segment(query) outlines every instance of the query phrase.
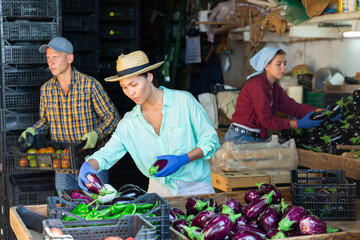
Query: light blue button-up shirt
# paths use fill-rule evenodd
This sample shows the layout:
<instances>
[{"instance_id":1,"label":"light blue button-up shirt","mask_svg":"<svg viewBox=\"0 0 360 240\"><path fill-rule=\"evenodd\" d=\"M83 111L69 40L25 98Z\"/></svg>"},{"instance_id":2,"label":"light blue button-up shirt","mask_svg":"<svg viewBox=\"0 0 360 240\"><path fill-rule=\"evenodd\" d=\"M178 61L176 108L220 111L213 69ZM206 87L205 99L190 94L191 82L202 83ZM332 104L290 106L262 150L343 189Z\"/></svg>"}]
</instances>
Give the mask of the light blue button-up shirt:
<instances>
[{"instance_id":1,"label":"light blue button-up shirt","mask_svg":"<svg viewBox=\"0 0 360 240\"><path fill-rule=\"evenodd\" d=\"M96 159L99 164L99 170L109 169L122 157L128 152L141 172L146 176L161 182L163 186L168 185L173 195L177 195L178 189L173 180L211 182L211 169L208 161L215 153L220 146L217 134L211 123L207 114L203 108L193 96L189 92L168 89L164 87L160 87L164 92L162 113L163 117L159 135L155 131L153 127L146 121L142 114L140 105L135 106L131 112L126 113L124 117L119 123L111 138L103 148L93 154L90 158ZM151 166L156 160L157 156L164 155L181 155L194 149L195 147L199 147L203 152L204 157L200 159L187 164L170 176L164 177L158 177L150 176L148 171Z\"/></svg>"}]
</instances>

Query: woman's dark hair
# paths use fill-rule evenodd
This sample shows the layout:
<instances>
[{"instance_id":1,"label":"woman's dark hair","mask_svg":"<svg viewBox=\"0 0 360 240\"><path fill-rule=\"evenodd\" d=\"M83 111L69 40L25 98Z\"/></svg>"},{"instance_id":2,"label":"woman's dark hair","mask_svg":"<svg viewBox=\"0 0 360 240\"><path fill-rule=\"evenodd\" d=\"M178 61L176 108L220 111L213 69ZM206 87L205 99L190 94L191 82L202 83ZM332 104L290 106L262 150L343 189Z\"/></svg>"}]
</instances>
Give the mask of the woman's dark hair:
<instances>
[{"instance_id":1,"label":"woman's dark hair","mask_svg":"<svg viewBox=\"0 0 360 240\"><path fill-rule=\"evenodd\" d=\"M268 64L270 64L276 56L281 55L285 55L286 57L286 54L284 50L280 49L275 53L275 54L271 60Z\"/></svg>"},{"instance_id":2,"label":"woman's dark hair","mask_svg":"<svg viewBox=\"0 0 360 240\"><path fill-rule=\"evenodd\" d=\"M153 75L153 85L157 88L159 88L159 85L157 76L156 71L149 71L144 73L143 73L138 76L140 76L146 78L147 78L147 74L150 73Z\"/></svg>"}]
</instances>

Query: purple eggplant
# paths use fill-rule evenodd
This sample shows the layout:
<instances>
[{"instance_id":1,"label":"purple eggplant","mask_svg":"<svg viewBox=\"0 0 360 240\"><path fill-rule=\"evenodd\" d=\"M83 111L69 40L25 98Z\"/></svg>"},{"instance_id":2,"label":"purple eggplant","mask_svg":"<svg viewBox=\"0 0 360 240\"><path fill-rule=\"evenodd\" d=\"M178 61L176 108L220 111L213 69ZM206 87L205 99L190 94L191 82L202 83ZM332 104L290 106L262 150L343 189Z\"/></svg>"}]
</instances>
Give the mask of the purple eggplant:
<instances>
[{"instance_id":1,"label":"purple eggplant","mask_svg":"<svg viewBox=\"0 0 360 240\"><path fill-rule=\"evenodd\" d=\"M254 201L261 198L261 195L259 191L255 190L251 190L247 191L244 195L244 199L247 204L249 204Z\"/></svg>"},{"instance_id":2,"label":"purple eggplant","mask_svg":"<svg viewBox=\"0 0 360 240\"><path fill-rule=\"evenodd\" d=\"M138 198L138 197L143 195L147 193L145 191L138 188L129 188L131 189L124 190L124 191L120 193L120 197L129 197Z\"/></svg>"},{"instance_id":3,"label":"purple eggplant","mask_svg":"<svg viewBox=\"0 0 360 240\"><path fill-rule=\"evenodd\" d=\"M278 224L281 219L281 212L279 206L275 205L272 205L268 207L261 213L259 220L261 225L263 229L267 231L275 229L278 227Z\"/></svg>"},{"instance_id":4,"label":"purple eggplant","mask_svg":"<svg viewBox=\"0 0 360 240\"><path fill-rule=\"evenodd\" d=\"M230 233L232 226L232 222L228 216L226 215L219 215L214 217L206 224L206 225L199 236L198 239L207 240L214 240L223 239Z\"/></svg>"},{"instance_id":5,"label":"purple eggplant","mask_svg":"<svg viewBox=\"0 0 360 240\"><path fill-rule=\"evenodd\" d=\"M175 208L171 208L171 212L173 212L173 213L176 217L177 218L181 218L186 219L186 215L181 209L174 207Z\"/></svg>"},{"instance_id":6,"label":"purple eggplant","mask_svg":"<svg viewBox=\"0 0 360 240\"><path fill-rule=\"evenodd\" d=\"M299 224L299 228L302 233L306 235L319 234L327 233L327 224L315 216L307 215L309 216L303 216L300 220Z\"/></svg>"},{"instance_id":7,"label":"purple eggplant","mask_svg":"<svg viewBox=\"0 0 360 240\"><path fill-rule=\"evenodd\" d=\"M199 234L201 233L201 229L197 227L193 226L192 227L184 226L183 227L185 231L185 236L189 237L191 240L195 240L198 239Z\"/></svg>"},{"instance_id":8,"label":"purple eggplant","mask_svg":"<svg viewBox=\"0 0 360 240\"><path fill-rule=\"evenodd\" d=\"M156 173L160 171L166 166L168 161L164 159L160 159L158 160L149 168L149 172L150 176L152 176L156 174Z\"/></svg>"},{"instance_id":9,"label":"purple eggplant","mask_svg":"<svg viewBox=\"0 0 360 240\"><path fill-rule=\"evenodd\" d=\"M293 227L291 230L287 231L283 231L283 233L284 233L286 237L291 237L300 235L298 234L301 233L299 229L298 225L294 226Z\"/></svg>"},{"instance_id":10,"label":"purple eggplant","mask_svg":"<svg viewBox=\"0 0 360 240\"><path fill-rule=\"evenodd\" d=\"M254 219L250 221L247 225L255 228L261 229L262 227L260 224L259 220L258 219Z\"/></svg>"},{"instance_id":11,"label":"purple eggplant","mask_svg":"<svg viewBox=\"0 0 360 240\"><path fill-rule=\"evenodd\" d=\"M69 193L70 198L75 199L81 199L83 200L88 204L94 201L94 199L93 199L80 191L81 190L71 190L70 195ZM95 201L92 205L92 206L96 206L96 202Z\"/></svg>"},{"instance_id":12,"label":"purple eggplant","mask_svg":"<svg viewBox=\"0 0 360 240\"><path fill-rule=\"evenodd\" d=\"M238 231L232 239L235 240L264 240L265 238L256 233L252 231L246 230L240 230L242 231Z\"/></svg>"},{"instance_id":13,"label":"purple eggplant","mask_svg":"<svg viewBox=\"0 0 360 240\"><path fill-rule=\"evenodd\" d=\"M215 216L215 213L211 211L207 210L206 210L197 214L191 222L191 226L195 226L200 228L203 229L206 223L211 219L208 218L211 218Z\"/></svg>"},{"instance_id":14,"label":"purple eggplant","mask_svg":"<svg viewBox=\"0 0 360 240\"><path fill-rule=\"evenodd\" d=\"M244 214L246 210L247 206L243 205L241 209L241 213Z\"/></svg>"},{"instance_id":15,"label":"purple eggplant","mask_svg":"<svg viewBox=\"0 0 360 240\"><path fill-rule=\"evenodd\" d=\"M272 197L272 202L273 204L280 203L282 196L280 190L274 186L269 184L259 183L261 184L255 184L258 186L260 194L262 195L270 193L272 191L274 191L274 193Z\"/></svg>"},{"instance_id":16,"label":"purple eggplant","mask_svg":"<svg viewBox=\"0 0 360 240\"><path fill-rule=\"evenodd\" d=\"M208 206L206 210L212 210L216 213L220 212L221 208L220 210L220 205L212 198L207 198L202 201L205 202L209 205Z\"/></svg>"},{"instance_id":17,"label":"purple eggplant","mask_svg":"<svg viewBox=\"0 0 360 240\"><path fill-rule=\"evenodd\" d=\"M268 231L266 235L267 238L271 239L275 239L286 238L285 234L281 231L277 230L279 229L274 229L269 231Z\"/></svg>"},{"instance_id":18,"label":"purple eggplant","mask_svg":"<svg viewBox=\"0 0 360 240\"><path fill-rule=\"evenodd\" d=\"M233 209L234 213L236 214L241 213L241 209L242 207L241 203L237 200L233 198L229 198L231 199L226 200L225 205Z\"/></svg>"},{"instance_id":19,"label":"purple eggplant","mask_svg":"<svg viewBox=\"0 0 360 240\"><path fill-rule=\"evenodd\" d=\"M97 175L92 173L90 173L85 177L91 182L87 183L83 182L84 186L91 192L102 196L113 193L115 191L108 191L107 189Z\"/></svg>"},{"instance_id":20,"label":"purple eggplant","mask_svg":"<svg viewBox=\"0 0 360 240\"><path fill-rule=\"evenodd\" d=\"M110 203L110 205L122 204L126 203L130 203L130 202L135 200L135 198L131 197L117 197L113 199Z\"/></svg>"},{"instance_id":21,"label":"purple eggplant","mask_svg":"<svg viewBox=\"0 0 360 240\"><path fill-rule=\"evenodd\" d=\"M194 196L191 196L187 198L187 201L185 205L187 211L187 215L194 214L194 215L198 213L204 209L207 205L207 202L203 202L203 201Z\"/></svg>"},{"instance_id":22,"label":"purple eggplant","mask_svg":"<svg viewBox=\"0 0 360 240\"><path fill-rule=\"evenodd\" d=\"M185 231L184 226L188 226L188 222L184 219L180 218L176 220L175 220L172 225L173 228L179 232L183 234L185 233Z\"/></svg>"},{"instance_id":23,"label":"purple eggplant","mask_svg":"<svg viewBox=\"0 0 360 240\"><path fill-rule=\"evenodd\" d=\"M245 211L244 212L244 216L248 218L249 219L253 219L257 218L262 211L271 203L273 194L274 194L274 191L272 191L268 194L263 195L260 199L256 200L248 205Z\"/></svg>"},{"instance_id":24,"label":"purple eggplant","mask_svg":"<svg viewBox=\"0 0 360 240\"><path fill-rule=\"evenodd\" d=\"M247 226L239 226L238 231L244 231L244 230L248 231L252 231L263 237L266 237L266 233L260 229L250 226L246 225Z\"/></svg>"},{"instance_id":25,"label":"purple eggplant","mask_svg":"<svg viewBox=\"0 0 360 240\"><path fill-rule=\"evenodd\" d=\"M243 226L247 225L249 221L245 216L242 216L238 218L235 221L235 222L232 227L232 231L236 233L237 232L239 227L242 226Z\"/></svg>"},{"instance_id":26,"label":"purple eggplant","mask_svg":"<svg viewBox=\"0 0 360 240\"><path fill-rule=\"evenodd\" d=\"M299 224L300 219L307 214L307 212L303 207L297 206L293 206L282 218L278 225L280 230L283 231L289 231L298 226Z\"/></svg>"},{"instance_id":27,"label":"purple eggplant","mask_svg":"<svg viewBox=\"0 0 360 240\"><path fill-rule=\"evenodd\" d=\"M179 218L177 216L172 209L170 209L169 214L169 219L172 225L172 221L173 222Z\"/></svg>"}]
</instances>

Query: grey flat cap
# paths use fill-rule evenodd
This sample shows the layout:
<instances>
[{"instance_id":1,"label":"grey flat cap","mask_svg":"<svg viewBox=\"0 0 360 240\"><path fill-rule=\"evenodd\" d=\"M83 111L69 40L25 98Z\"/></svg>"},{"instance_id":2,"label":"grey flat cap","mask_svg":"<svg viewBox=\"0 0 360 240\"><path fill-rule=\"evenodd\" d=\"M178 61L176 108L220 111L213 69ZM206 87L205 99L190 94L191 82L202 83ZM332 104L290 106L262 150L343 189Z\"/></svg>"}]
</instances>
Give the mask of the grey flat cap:
<instances>
[{"instance_id":1,"label":"grey flat cap","mask_svg":"<svg viewBox=\"0 0 360 240\"><path fill-rule=\"evenodd\" d=\"M49 47L53 49L58 52L67 52L73 54L73 47L72 43L65 38L61 37L55 37L47 44L41 46L39 49L40 52L46 52L46 49Z\"/></svg>"}]
</instances>

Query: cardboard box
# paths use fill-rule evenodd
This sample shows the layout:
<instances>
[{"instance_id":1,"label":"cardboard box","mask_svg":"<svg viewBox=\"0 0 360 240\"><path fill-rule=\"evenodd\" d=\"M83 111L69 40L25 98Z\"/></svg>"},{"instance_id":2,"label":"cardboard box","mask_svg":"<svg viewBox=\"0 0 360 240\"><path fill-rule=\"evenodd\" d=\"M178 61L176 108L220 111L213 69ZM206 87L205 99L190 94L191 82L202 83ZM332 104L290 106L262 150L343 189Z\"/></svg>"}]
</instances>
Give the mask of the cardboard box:
<instances>
[{"instance_id":1,"label":"cardboard box","mask_svg":"<svg viewBox=\"0 0 360 240\"><path fill-rule=\"evenodd\" d=\"M353 93L356 89L360 88L360 84L348 84L344 83L343 85L333 85L325 84L323 88L325 93Z\"/></svg>"}]
</instances>

